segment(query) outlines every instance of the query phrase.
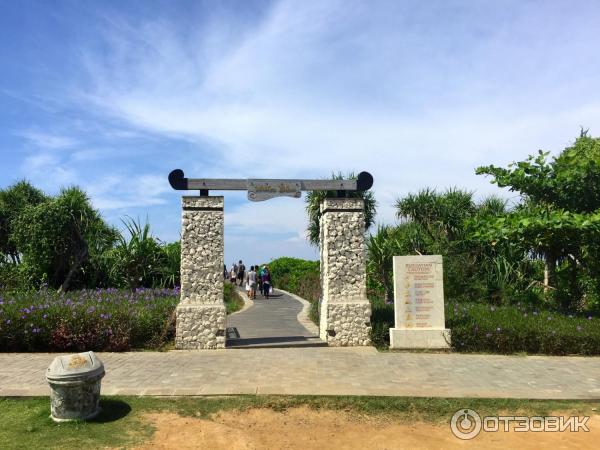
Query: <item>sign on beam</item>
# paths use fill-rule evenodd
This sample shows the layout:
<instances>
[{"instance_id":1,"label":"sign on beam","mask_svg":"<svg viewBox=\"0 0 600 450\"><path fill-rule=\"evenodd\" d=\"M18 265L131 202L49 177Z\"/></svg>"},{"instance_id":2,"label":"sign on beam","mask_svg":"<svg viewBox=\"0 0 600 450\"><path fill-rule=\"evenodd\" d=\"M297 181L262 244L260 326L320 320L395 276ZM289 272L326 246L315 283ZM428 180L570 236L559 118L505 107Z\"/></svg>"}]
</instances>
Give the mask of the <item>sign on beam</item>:
<instances>
[{"instance_id":1,"label":"sign on beam","mask_svg":"<svg viewBox=\"0 0 600 450\"><path fill-rule=\"evenodd\" d=\"M319 190L336 191L343 196L345 191L365 191L371 188L373 184L373 177L367 172L360 172L356 179L340 180L314 180L300 179L296 180L282 179L218 179L186 178L182 169L177 169L170 172L168 179L172 188L178 190L200 190L201 195L207 195L210 190L222 191L227 190L247 191L249 200L260 201L281 196L300 198L302 191L312 191Z\"/></svg>"},{"instance_id":2,"label":"sign on beam","mask_svg":"<svg viewBox=\"0 0 600 450\"><path fill-rule=\"evenodd\" d=\"M262 201L277 197L284 196L299 198L301 197L301 183L293 180L259 180L249 179L247 185L248 199L252 201Z\"/></svg>"}]
</instances>

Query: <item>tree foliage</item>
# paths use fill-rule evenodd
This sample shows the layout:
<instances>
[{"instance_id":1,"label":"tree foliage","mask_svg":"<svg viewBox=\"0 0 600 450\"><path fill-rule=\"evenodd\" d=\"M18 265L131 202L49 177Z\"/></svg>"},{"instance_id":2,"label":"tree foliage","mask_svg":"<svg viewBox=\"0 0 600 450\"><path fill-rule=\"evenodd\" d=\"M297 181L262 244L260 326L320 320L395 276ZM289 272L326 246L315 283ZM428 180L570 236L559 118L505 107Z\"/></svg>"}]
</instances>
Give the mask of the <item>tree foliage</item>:
<instances>
[{"instance_id":1,"label":"tree foliage","mask_svg":"<svg viewBox=\"0 0 600 450\"><path fill-rule=\"evenodd\" d=\"M14 263L20 262L20 254L22 253L18 247L13 237L13 231L15 228L15 222L20 213L28 206L34 206L45 201L46 197L43 192L33 186L25 180L21 180L4 190L0 190L0 257L7 257Z\"/></svg>"},{"instance_id":2,"label":"tree foliage","mask_svg":"<svg viewBox=\"0 0 600 450\"><path fill-rule=\"evenodd\" d=\"M180 243L163 244L151 235L149 225L142 225L130 219L125 220L125 234L106 223L82 190L76 187L64 189L55 197L47 196L27 182L21 181L0 192L0 287L15 289L35 288L45 283L53 288L65 291L73 288L94 287L174 287L179 285Z\"/></svg>"},{"instance_id":3,"label":"tree foliage","mask_svg":"<svg viewBox=\"0 0 600 450\"><path fill-rule=\"evenodd\" d=\"M478 168L476 173L490 175L493 183L519 193L523 202L510 213L500 217L479 221L475 236L494 244L500 242L519 248L543 259L545 266L544 284L547 290L552 289L558 296L562 307L569 309L581 303L584 294L581 284L582 276L597 280L600 274L595 251L599 246L600 233L600 139L590 137L584 132L556 158L549 159L548 154L540 150L536 155L502 168L491 165ZM563 274L569 287L565 290L558 272Z\"/></svg>"},{"instance_id":4,"label":"tree foliage","mask_svg":"<svg viewBox=\"0 0 600 450\"><path fill-rule=\"evenodd\" d=\"M116 235L115 231L105 224L97 210L92 207L86 194L78 188L63 189L57 197L47 199L39 204L26 206L14 221L13 236L19 250L23 253L24 261L39 279L47 282L50 286L68 290L75 278L91 257L96 256L112 245Z\"/></svg>"},{"instance_id":5,"label":"tree foliage","mask_svg":"<svg viewBox=\"0 0 600 450\"><path fill-rule=\"evenodd\" d=\"M512 254L509 259L506 247L494 247L484 242L473 240L469 223L475 218L497 216L506 213L506 202L500 198L492 196L475 203L473 192L452 188L439 192L430 188L425 188L416 193L410 193L396 201L395 206L400 225L393 227L380 227L377 234L371 236L367 242L369 254L369 270L370 278L378 283L386 298L391 299L392 255L429 254L440 254L444 256L445 266L444 276L446 293L450 298L489 297L498 297L505 288L507 278L516 277L506 260L519 261L524 258L524 254ZM520 267L517 262L514 267Z\"/></svg>"}]
</instances>

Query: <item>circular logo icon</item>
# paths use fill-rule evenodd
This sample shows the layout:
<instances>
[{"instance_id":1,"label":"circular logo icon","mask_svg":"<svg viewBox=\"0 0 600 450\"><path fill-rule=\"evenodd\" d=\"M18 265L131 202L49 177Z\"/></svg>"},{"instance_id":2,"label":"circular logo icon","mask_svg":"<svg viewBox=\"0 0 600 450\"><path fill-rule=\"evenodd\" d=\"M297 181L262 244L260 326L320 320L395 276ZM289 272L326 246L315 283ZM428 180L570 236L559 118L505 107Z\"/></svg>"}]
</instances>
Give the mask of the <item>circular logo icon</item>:
<instances>
[{"instance_id":1,"label":"circular logo icon","mask_svg":"<svg viewBox=\"0 0 600 450\"><path fill-rule=\"evenodd\" d=\"M475 438L480 433L482 425L481 419L478 413L470 409L460 409L451 417L451 432L458 438L464 440L469 440Z\"/></svg>"}]
</instances>

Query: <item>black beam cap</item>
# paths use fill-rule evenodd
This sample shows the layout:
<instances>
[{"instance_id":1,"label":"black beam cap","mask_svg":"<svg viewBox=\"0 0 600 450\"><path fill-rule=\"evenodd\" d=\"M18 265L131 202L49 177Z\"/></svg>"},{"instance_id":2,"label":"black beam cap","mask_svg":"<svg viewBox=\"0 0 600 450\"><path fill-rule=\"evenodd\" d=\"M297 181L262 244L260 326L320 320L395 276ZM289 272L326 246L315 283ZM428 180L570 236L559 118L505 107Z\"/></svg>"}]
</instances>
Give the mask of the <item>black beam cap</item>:
<instances>
[{"instance_id":1,"label":"black beam cap","mask_svg":"<svg viewBox=\"0 0 600 450\"><path fill-rule=\"evenodd\" d=\"M374 180L372 175L370 173L366 172L362 171L364 172L359 173L357 177L357 190L360 191L365 191L370 189L373 185Z\"/></svg>"},{"instance_id":2,"label":"black beam cap","mask_svg":"<svg viewBox=\"0 0 600 450\"><path fill-rule=\"evenodd\" d=\"M178 190L188 190L188 178L185 178L183 170L179 169L175 169L169 173L168 178L170 184L173 189Z\"/></svg>"}]
</instances>

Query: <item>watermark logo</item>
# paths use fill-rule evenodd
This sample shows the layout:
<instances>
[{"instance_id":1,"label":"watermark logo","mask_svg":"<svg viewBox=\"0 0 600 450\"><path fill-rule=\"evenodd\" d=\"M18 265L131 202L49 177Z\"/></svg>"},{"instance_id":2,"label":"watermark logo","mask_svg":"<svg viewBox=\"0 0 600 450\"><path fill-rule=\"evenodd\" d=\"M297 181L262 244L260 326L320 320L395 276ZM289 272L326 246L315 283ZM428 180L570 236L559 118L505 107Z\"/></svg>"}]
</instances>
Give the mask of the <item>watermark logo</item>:
<instances>
[{"instance_id":1,"label":"watermark logo","mask_svg":"<svg viewBox=\"0 0 600 450\"><path fill-rule=\"evenodd\" d=\"M470 409L461 409L454 414L451 420L451 429L454 435L460 439L467 440L472 439L480 433L482 426L481 418L478 413Z\"/></svg>"},{"instance_id":2,"label":"watermark logo","mask_svg":"<svg viewBox=\"0 0 600 450\"><path fill-rule=\"evenodd\" d=\"M486 416L482 418L476 411L469 409L460 409L452 416L450 425L452 433L458 438L464 440L469 440L475 438L481 431L488 432L497 432L502 429L505 432L563 432L567 431L574 432L582 431L586 432L590 431L587 425L590 416L579 417L575 416L568 417L558 416L534 416L530 417L522 416Z\"/></svg>"}]
</instances>

